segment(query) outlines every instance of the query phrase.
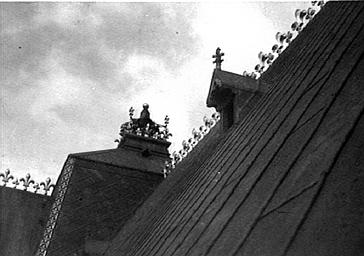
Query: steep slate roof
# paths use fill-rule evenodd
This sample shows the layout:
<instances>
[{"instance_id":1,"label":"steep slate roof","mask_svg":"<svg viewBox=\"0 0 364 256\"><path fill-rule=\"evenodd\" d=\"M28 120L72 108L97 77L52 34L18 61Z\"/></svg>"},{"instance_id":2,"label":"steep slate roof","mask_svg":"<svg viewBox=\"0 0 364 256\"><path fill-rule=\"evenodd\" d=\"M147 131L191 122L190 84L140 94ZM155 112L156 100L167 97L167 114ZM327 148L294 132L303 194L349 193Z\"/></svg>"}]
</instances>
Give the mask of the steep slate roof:
<instances>
[{"instance_id":1,"label":"steep slate roof","mask_svg":"<svg viewBox=\"0 0 364 256\"><path fill-rule=\"evenodd\" d=\"M53 197L43 195L17 189L1 186L0 187L0 255L13 256L23 256L34 255L35 251L36 251L46 223L50 207L53 201Z\"/></svg>"},{"instance_id":2,"label":"steep slate roof","mask_svg":"<svg viewBox=\"0 0 364 256\"><path fill-rule=\"evenodd\" d=\"M46 255L51 256L76 255L85 249L85 243L96 241L107 244L109 240L113 238L128 219L133 216L135 211L142 203L153 191L163 179L162 174L132 169L122 166L107 164L101 161L94 161L77 157L78 154L73 154L68 157L75 159L71 177L65 195L62 206ZM58 183L56 189L60 190L62 184Z\"/></svg>"},{"instance_id":3,"label":"steep slate roof","mask_svg":"<svg viewBox=\"0 0 364 256\"><path fill-rule=\"evenodd\" d=\"M168 149L169 142L124 133L123 139L119 144L118 148L113 149L79 153L69 155L52 195L56 198L52 206L39 251L39 255L46 255L51 256L62 255L77 255L84 252L102 252L112 238L116 235L127 220L133 216L135 211L163 180L162 172L165 161L169 159Z\"/></svg>"},{"instance_id":4,"label":"steep slate roof","mask_svg":"<svg viewBox=\"0 0 364 256\"><path fill-rule=\"evenodd\" d=\"M198 165L186 165L176 169L174 174L167 178L116 237L105 255L110 256L144 255L358 255L363 252L363 205L364 183L361 175L364 168L364 85L364 28L364 2L329 2L324 7L263 75L260 80L269 90L256 107L238 125L234 126L207 151L207 157ZM208 140L214 139L212 134ZM199 154L204 155L203 149Z\"/></svg>"}]
</instances>

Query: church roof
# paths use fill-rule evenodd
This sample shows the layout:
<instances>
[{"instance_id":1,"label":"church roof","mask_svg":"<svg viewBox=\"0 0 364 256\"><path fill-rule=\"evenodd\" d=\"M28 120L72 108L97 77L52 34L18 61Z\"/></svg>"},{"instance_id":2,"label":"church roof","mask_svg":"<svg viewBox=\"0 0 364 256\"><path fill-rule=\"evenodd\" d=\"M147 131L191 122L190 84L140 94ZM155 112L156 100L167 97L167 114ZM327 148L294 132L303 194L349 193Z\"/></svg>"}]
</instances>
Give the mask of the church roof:
<instances>
[{"instance_id":1,"label":"church roof","mask_svg":"<svg viewBox=\"0 0 364 256\"><path fill-rule=\"evenodd\" d=\"M364 167L364 114L364 83L364 53L364 4L360 2L329 2L324 7L273 64L259 79L260 83L267 85L267 93L252 111L237 125L232 126L226 135L221 135L211 132L198 144L189 157L202 160L197 164L193 165L183 161L143 205L115 238L105 255L109 256L146 255L347 255L358 255L360 251L360 235L361 215L360 198L364 192L362 183L358 182L360 172Z\"/></svg>"},{"instance_id":2,"label":"church roof","mask_svg":"<svg viewBox=\"0 0 364 256\"><path fill-rule=\"evenodd\" d=\"M165 163L169 158L167 147L171 144L162 137L149 137L157 134L134 134L124 129L116 149L103 150L99 151L78 153L69 155L58 180L53 194L55 198L37 254L38 255L73 255L86 250L100 250L113 238L128 219L133 216L134 212L153 191L163 179L163 168ZM148 132L145 128L142 132ZM135 133L140 132L136 129Z\"/></svg>"}]
</instances>

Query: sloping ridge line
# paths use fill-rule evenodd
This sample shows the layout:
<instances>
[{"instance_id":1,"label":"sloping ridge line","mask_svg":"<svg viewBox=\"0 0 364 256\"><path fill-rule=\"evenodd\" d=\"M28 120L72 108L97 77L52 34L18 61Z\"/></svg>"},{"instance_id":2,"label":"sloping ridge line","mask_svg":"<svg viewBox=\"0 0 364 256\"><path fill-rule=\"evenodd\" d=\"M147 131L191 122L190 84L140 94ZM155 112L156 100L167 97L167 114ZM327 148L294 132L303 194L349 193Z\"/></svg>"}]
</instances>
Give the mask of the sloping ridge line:
<instances>
[{"instance_id":1,"label":"sloping ridge line","mask_svg":"<svg viewBox=\"0 0 364 256\"><path fill-rule=\"evenodd\" d=\"M155 205L166 210L160 216L152 216L158 225L151 223L147 227L140 225L125 227L146 231L133 236L131 230L122 233L126 236L116 238L106 255L217 255L223 248L227 255L233 255L241 249L258 220L257 213L262 213L286 176L281 177L266 201L254 213L247 212L250 218L244 230L240 231L243 236L229 238L233 241L226 244L226 235L236 215L254 190L269 166L288 140L300 126L304 127L312 111L310 106L322 105L322 113L315 116L320 117L310 129L305 142L298 151L303 153L303 150L314 136L342 90L345 80L357 63L354 59L362 58L361 54L352 55L349 67L340 69L346 72L338 84L330 89L327 83L339 68L341 60L361 31L362 23L356 22L362 11L362 3L333 3L329 2L324 8L276 61L261 79L272 83L271 89L260 102L258 107L240 123L238 127L233 128L225 142L218 146L216 152L188 177L184 189L174 194L161 205ZM283 73L279 68L273 68L283 62L287 68ZM322 96L323 90L332 90L332 95ZM272 80L274 70L278 73L279 81ZM290 164L292 168L300 155L296 155ZM264 155L266 161L256 161ZM356 120L355 115L351 121ZM227 252L225 246L230 248Z\"/></svg>"}]
</instances>

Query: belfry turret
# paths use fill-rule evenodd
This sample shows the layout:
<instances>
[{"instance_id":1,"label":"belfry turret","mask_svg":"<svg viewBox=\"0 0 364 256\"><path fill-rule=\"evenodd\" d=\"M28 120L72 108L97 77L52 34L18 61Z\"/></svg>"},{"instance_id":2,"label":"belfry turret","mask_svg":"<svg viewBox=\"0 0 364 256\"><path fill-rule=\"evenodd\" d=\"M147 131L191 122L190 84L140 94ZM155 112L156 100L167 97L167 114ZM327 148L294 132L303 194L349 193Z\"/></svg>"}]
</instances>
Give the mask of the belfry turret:
<instances>
[{"instance_id":1,"label":"belfry turret","mask_svg":"<svg viewBox=\"0 0 364 256\"><path fill-rule=\"evenodd\" d=\"M123 123L120 128L120 139L115 140L118 144L118 148L127 148L131 150L135 150L141 152L143 156L147 156L151 155L158 156L165 158L169 156L168 149L171 143L167 141L172 134L169 131L168 126L169 122L169 118L167 115L164 120L164 124L157 124L150 118L149 105L145 103L143 106L143 110L141 111L140 118L134 118L134 108L130 107L129 113L130 121Z\"/></svg>"},{"instance_id":2,"label":"belfry turret","mask_svg":"<svg viewBox=\"0 0 364 256\"><path fill-rule=\"evenodd\" d=\"M69 155L58 180L53 193L54 200L39 249L36 255L70 255L76 253L76 255L91 255L103 253L111 240L135 211L163 180L163 170L165 161L169 158L168 148L170 144L167 140L171 135L168 129L169 118L167 116L163 125L155 123L150 117L149 104L144 104L139 118L134 118L134 108L130 109L129 114L130 120L121 125L117 148L90 152L78 153Z\"/></svg>"}]
</instances>

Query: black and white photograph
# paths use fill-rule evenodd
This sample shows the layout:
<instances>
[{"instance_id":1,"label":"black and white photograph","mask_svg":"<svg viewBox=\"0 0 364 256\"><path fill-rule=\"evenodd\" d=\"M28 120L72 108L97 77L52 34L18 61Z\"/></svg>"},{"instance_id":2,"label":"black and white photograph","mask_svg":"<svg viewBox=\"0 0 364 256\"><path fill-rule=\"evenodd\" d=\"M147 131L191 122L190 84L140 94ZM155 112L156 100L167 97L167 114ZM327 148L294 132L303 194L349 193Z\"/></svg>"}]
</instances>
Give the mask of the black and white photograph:
<instances>
[{"instance_id":1,"label":"black and white photograph","mask_svg":"<svg viewBox=\"0 0 364 256\"><path fill-rule=\"evenodd\" d=\"M364 256L364 1L235 1L92 2L80 1L0 2L0 256Z\"/></svg>"}]
</instances>

